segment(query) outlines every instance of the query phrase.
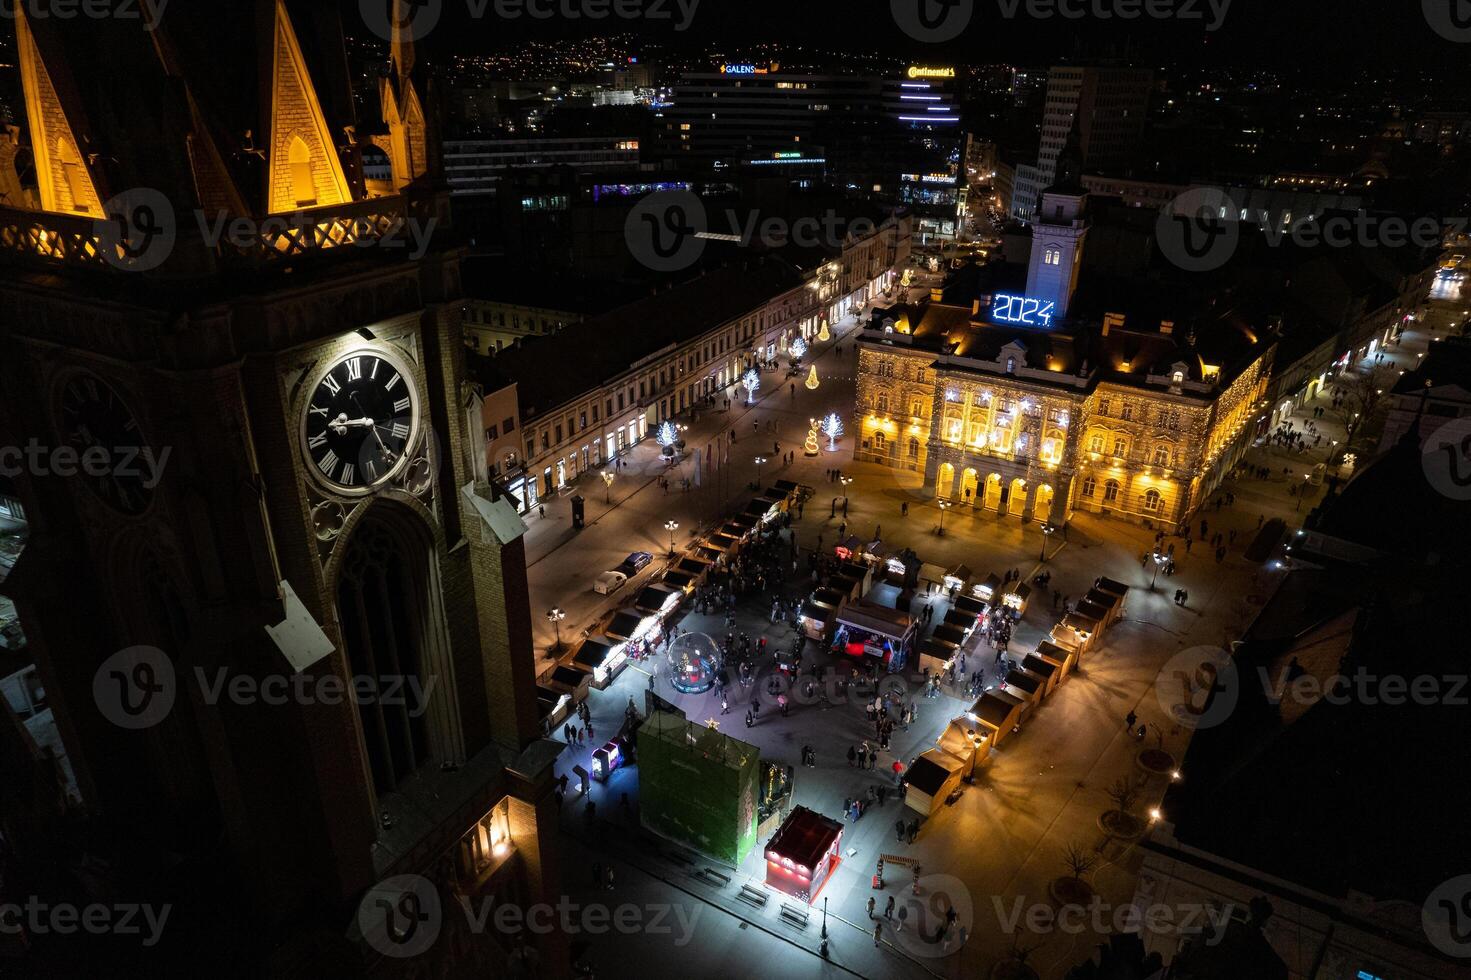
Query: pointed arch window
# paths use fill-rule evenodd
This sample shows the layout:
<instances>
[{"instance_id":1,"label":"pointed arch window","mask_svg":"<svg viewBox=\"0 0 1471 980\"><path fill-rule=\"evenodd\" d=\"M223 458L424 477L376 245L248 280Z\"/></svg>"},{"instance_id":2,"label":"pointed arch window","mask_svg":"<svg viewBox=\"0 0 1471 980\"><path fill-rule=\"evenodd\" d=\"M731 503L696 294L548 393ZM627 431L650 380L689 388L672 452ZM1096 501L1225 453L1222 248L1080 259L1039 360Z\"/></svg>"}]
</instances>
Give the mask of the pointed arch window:
<instances>
[{"instance_id":1,"label":"pointed arch window","mask_svg":"<svg viewBox=\"0 0 1471 980\"><path fill-rule=\"evenodd\" d=\"M311 152L305 141L299 136L295 136L291 141L288 152L288 173L290 184L290 195L297 207L312 206L317 203L317 194L313 177Z\"/></svg>"}]
</instances>

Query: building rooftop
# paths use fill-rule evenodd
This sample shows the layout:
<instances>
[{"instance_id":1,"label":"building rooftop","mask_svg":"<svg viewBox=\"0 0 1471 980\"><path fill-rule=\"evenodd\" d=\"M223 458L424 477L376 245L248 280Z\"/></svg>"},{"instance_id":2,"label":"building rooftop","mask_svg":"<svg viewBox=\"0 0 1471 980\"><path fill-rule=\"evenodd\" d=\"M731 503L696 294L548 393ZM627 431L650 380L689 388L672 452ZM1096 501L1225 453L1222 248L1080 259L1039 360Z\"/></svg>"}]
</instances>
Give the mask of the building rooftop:
<instances>
[{"instance_id":1,"label":"building rooftop","mask_svg":"<svg viewBox=\"0 0 1471 980\"><path fill-rule=\"evenodd\" d=\"M517 382L523 421L533 419L625 372L631 365L667 347L691 340L721 324L738 318L803 283L803 277L786 264L767 259L754 259L710 271L685 283L673 286L600 316L574 324L550 336L530 338L497 354L493 359L496 371Z\"/></svg>"}]
</instances>

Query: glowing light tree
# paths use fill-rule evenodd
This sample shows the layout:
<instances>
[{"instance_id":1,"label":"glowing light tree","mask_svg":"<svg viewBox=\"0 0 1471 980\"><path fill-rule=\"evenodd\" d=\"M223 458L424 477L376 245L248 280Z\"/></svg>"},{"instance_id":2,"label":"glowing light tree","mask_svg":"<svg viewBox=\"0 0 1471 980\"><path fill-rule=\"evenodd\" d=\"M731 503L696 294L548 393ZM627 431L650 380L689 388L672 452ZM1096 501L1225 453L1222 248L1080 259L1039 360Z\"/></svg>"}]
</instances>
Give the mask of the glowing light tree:
<instances>
[{"instance_id":1,"label":"glowing light tree","mask_svg":"<svg viewBox=\"0 0 1471 980\"><path fill-rule=\"evenodd\" d=\"M836 451L836 441L843 433L843 425L841 417L835 412L830 412L821 422L822 432L829 437L829 451Z\"/></svg>"},{"instance_id":2,"label":"glowing light tree","mask_svg":"<svg viewBox=\"0 0 1471 980\"><path fill-rule=\"evenodd\" d=\"M816 390L819 386L819 381L816 367L814 363L810 368L808 376L805 382L805 387L810 390Z\"/></svg>"},{"instance_id":3,"label":"glowing light tree","mask_svg":"<svg viewBox=\"0 0 1471 980\"><path fill-rule=\"evenodd\" d=\"M746 370L740 382L747 392L746 404L752 404L754 401L754 396L760 385L760 378L759 373L753 368Z\"/></svg>"},{"instance_id":4,"label":"glowing light tree","mask_svg":"<svg viewBox=\"0 0 1471 980\"><path fill-rule=\"evenodd\" d=\"M674 422L665 419L658 427L655 434L656 441L663 449L663 456L672 457L675 453L675 447L679 439L679 434Z\"/></svg>"},{"instance_id":5,"label":"glowing light tree","mask_svg":"<svg viewBox=\"0 0 1471 980\"><path fill-rule=\"evenodd\" d=\"M820 451L820 446L818 434L819 430L819 422L815 419L810 419L810 427L804 445L804 454L809 457L814 457L819 455Z\"/></svg>"},{"instance_id":6,"label":"glowing light tree","mask_svg":"<svg viewBox=\"0 0 1471 980\"><path fill-rule=\"evenodd\" d=\"M819 335L817 339L822 342L826 342L830 340L831 336L829 332L827 320L824 318L821 322Z\"/></svg>"},{"instance_id":7,"label":"glowing light tree","mask_svg":"<svg viewBox=\"0 0 1471 980\"><path fill-rule=\"evenodd\" d=\"M789 353L793 359L799 361L804 357L808 350L808 345L803 337L799 336L793 340L789 346Z\"/></svg>"}]
</instances>

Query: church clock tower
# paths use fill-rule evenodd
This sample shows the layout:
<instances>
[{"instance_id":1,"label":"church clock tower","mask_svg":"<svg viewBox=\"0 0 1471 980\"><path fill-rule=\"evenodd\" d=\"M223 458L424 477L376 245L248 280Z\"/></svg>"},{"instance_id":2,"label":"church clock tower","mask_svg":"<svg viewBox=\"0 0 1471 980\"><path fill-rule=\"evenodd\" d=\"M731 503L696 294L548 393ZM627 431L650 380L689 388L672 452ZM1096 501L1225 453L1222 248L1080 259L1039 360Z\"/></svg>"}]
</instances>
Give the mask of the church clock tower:
<instances>
[{"instance_id":1,"label":"church clock tower","mask_svg":"<svg viewBox=\"0 0 1471 980\"><path fill-rule=\"evenodd\" d=\"M32 152L36 182L0 203L1 444L41 446L43 459L14 480L30 520L30 539L0 590L14 600L92 826L105 828L118 890L180 906L150 969L201 968L199 949L256 972L319 975L327 963L374 975L503 975L517 951L493 929L470 936L457 916L444 916L441 935L408 957L384 929L381 898L498 894L556 903L552 763L559 745L541 739L521 520L485 481L483 432L465 420L470 398L459 317L460 273L443 187L428 158L410 40L395 35L382 121L395 170L391 194L370 197L362 182L355 135L375 127L354 117L340 26L324 5L298 0L246 0L175 8L148 31L135 19L15 20L27 116L9 143ZM532 936L545 976L565 973L565 936ZM54 841L10 842L38 863L68 864L80 857Z\"/></svg>"}]
</instances>

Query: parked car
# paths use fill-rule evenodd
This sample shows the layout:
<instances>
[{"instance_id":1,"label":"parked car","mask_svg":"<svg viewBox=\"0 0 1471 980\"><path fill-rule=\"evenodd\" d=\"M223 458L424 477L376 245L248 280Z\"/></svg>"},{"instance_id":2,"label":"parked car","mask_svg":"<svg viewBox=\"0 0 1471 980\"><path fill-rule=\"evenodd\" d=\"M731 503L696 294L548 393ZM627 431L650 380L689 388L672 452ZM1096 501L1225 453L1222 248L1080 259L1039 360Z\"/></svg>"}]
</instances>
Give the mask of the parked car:
<instances>
[{"instance_id":1,"label":"parked car","mask_svg":"<svg viewBox=\"0 0 1471 980\"><path fill-rule=\"evenodd\" d=\"M629 554L618 568L630 577L651 562L653 557L651 553L640 551Z\"/></svg>"},{"instance_id":2,"label":"parked car","mask_svg":"<svg viewBox=\"0 0 1471 980\"><path fill-rule=\"evenodd\" d=\"M628 576L622 571L611 570L601 573L596 579L594 585L595 592L605 595L615 592L627 582Z\"/></svg>"}]
</instances>

